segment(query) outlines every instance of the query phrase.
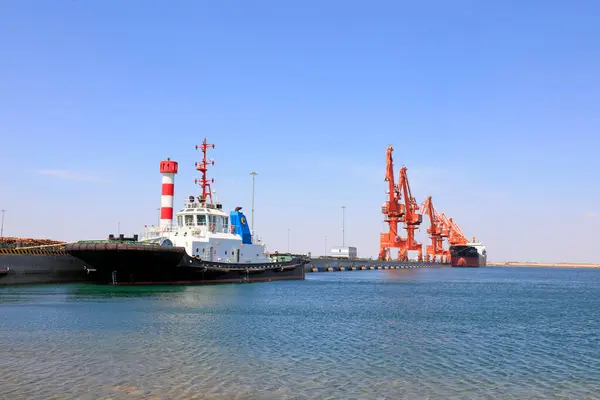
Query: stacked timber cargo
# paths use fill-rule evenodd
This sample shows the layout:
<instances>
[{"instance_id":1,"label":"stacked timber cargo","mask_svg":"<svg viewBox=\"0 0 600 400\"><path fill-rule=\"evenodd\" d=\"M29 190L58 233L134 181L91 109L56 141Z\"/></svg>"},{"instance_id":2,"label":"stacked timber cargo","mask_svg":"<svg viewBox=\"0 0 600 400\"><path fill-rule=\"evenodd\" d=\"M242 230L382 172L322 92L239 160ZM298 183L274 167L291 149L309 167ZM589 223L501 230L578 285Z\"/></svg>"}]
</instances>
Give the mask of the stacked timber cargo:
<instances>
[{"instance_id":1,"label":"stacked timber cargo","mask_svg":"<svg viewBox=\"0 0 600 400\"><path fill-rule=\"evenodd\" d=\"M42 246L62 245L66 242L42 238L44 239L25 238L15 237L4 237L0 239L0 248L10 249L23 247Z\"/></svg>"}]
</instances>

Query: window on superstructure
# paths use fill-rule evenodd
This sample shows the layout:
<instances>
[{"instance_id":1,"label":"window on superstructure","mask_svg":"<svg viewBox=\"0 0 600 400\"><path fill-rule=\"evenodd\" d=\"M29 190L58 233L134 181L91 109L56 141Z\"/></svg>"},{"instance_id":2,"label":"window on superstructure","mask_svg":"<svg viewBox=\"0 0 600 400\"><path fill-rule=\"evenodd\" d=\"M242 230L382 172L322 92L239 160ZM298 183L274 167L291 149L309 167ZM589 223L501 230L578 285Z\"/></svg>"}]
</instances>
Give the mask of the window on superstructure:
<instances>
[{"instance_id":1,"label":"window on superstructure","mask_svg":"<svg viewBox=\"0 0 600 400\"><path fill-rule=\"evenodd\" d=\"M192 226L194 225L193 216L194 215L185 215L185 225L188 226Z\"/></svg>"},{"instance_id":2,"label":"window on superstructure","mask_svg":"<svg viewBox=\"0 0 600 400\"><path fill-rule=\"evenodd\" d=\"M201 226L206 225L206 215L197 215L197 224Z\"/></svg>"},{"instance_id":3,"label":"window on superstructure","mask_svg":"<svg viewBox=\"0 0 600 400\"><path fill-rule=\"evenodd\" d=\"M221 222L222 226L222 231L226 233L228 228L227 223L227 218L225 217L220 217Z\"/></svg>"},{"instance_id":4,"label":"window on superstructure","mask_svg":"<svg viewBox=\"0 0 600 400\"><path fill-rule=\"evenodd\" d=\"M181 226L179 227L183 226L183 221L182 216L177 216L177 222L178 226Z\"/></svg>"}]
</instances>

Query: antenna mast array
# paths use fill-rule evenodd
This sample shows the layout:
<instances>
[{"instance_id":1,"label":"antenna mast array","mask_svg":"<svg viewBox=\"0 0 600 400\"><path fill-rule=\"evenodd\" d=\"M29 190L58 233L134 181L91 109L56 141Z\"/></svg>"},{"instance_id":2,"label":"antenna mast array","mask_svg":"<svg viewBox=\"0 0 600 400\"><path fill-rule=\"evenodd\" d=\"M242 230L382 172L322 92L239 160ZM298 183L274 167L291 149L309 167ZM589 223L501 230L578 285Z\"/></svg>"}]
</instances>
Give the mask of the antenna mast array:
<instances>
[{"instance_id":1,"label":"antenna mast array","mask_svg":"<svg viewBox=\"0 0 600 400\"><path fill-rule=\"evenodd\" d=\"M203 158L201 162L195 162L196 170L201 172L202 176L200 179L195 179L194 182L199 183L202 189L202 200L205 202L210 196L210 204L213 204L213 201L210 183L214 183L214 178L210 179L210 180L206 178L206 174L208 169L208 165L214 165L214 160L208 161L206 152L208 148L215 148L215 144L208 144L205 138L202 144L195 146L196 150L200 148L203 154Z\"/></svg>"}]
</instances>

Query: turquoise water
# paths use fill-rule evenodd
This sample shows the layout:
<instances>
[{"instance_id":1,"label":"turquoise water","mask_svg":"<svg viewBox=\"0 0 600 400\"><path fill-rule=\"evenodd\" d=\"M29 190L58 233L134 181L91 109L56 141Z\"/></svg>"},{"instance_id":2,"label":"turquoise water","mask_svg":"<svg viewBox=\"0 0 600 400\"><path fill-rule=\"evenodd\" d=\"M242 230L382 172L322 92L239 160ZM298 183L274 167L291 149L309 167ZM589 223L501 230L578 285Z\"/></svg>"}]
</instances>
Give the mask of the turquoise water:
<instances>
[{"instance_id":1,"label":"turquoise water","mask_svg":"<svg viewBox=\"0 0 600 400\"><path fill-rule=\"evenodd\" d=\"M85 285L61 285L0 288L0 399L399 399L407 398L450 399L458 398L511 399L600 399L600 269L485 268L479 269L435 269L355 271L307 274L307 281L232 285L146 288L100 287Z\"/></svg>"}]
</instances>

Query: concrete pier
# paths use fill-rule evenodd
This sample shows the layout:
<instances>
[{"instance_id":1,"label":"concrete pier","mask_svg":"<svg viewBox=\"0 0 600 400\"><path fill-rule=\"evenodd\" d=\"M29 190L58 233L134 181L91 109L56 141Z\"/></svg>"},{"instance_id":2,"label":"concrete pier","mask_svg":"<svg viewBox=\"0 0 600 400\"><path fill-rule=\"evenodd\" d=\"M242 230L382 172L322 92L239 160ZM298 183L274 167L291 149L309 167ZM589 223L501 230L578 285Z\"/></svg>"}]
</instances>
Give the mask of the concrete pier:
<instances>
[{"instance_id":1,"label":"concrete pier","mask_svg":"<svg viewBox=\"0 0 600 400\"><path fill-rule=\"evenodd\" d=\"M422 268L436 268L447 267L450 265L430 262L408 262L390 261L368 260L344 260L322 259L311 259L310 263L305 265L305 272L337 272L350 271L373 270L403 269Z\"/></svg>"}]
</instances>

